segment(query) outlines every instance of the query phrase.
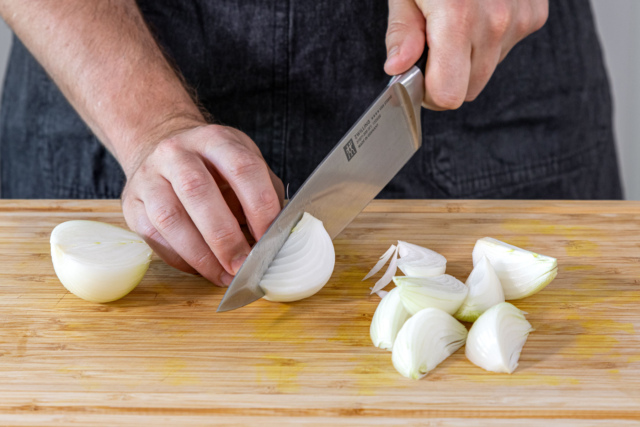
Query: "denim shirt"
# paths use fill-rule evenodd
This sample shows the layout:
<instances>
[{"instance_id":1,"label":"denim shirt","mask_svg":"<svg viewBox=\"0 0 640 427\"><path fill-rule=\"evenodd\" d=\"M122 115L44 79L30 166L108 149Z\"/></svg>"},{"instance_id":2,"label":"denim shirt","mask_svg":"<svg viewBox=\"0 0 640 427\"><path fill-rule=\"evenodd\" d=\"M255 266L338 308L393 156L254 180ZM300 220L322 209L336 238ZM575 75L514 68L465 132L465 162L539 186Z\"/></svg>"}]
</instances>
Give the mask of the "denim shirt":
<instances>
[{"instance_id":1,"label":"denim shirt","mask_svg":"<svg viewBox=\"0 0 640 427\"><path fill-rule=\"evenodd\" d=\"M387 84L389 77L384 74L387 2L383 0L244 0L137 0L140 8L159 44L197 94L198 100L217 122L242 129L257 143L269 165L293 193ZM550 16L544 27L518 44L501 63L480 97L457 110L444 112L422 111L423 147L379 195L385 198L475 198L616 199L622 196L612 130L612 116L609 86L588 0L550 1ZM118 198L126 180L117 162L92 134L48 76L20 42L15 40L6 77L0 121L1 196L7 198Z\"/></svg>"}]
</instances>

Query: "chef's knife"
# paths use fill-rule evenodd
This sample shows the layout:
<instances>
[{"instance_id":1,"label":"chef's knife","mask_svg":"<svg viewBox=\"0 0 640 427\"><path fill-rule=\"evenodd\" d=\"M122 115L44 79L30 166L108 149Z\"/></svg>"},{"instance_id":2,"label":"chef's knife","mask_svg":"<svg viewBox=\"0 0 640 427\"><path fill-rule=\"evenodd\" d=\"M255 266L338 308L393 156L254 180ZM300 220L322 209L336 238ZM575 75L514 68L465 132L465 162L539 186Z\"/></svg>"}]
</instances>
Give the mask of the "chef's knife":
<instances>
[{"instance_id":1,"label":"chef's knife","mask_svg":"<svg viewBox=\"0 0 640 427\"><path fill-rule=\"evenodd\" d=\"M424 91L424 75L417 65L407 72L392 79L386 88L308 178L254 247L233 280L217 310L219 312L240 308L264 296L259 284L262 277L286 240L293 228L306 211L320 220L333 240L375 197L391 180L422 145L420 112Z\"/></svg>"}]
</instances>

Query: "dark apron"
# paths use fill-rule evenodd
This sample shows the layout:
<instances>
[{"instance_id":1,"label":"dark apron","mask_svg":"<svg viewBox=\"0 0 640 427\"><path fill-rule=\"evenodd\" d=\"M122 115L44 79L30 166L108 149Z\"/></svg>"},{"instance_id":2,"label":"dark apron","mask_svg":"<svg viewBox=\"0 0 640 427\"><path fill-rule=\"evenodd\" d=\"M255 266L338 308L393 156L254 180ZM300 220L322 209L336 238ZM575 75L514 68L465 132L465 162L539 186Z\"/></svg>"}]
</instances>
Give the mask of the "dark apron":
<instances>
[{"instance_id":1,"label":"dark apron","mask_svg":"<svg viewBox=\"0 0 640 427\"><path fill-rule=\"evenodd\" d=\"M252 1L222 0L138 0L139 5L157 39L217 122L242 129L256 142L273 171L295 191L389 81L384 72L387 1L272 0ZM618 199L622 194L612 132L611 102L608 82L588 0L551 1L548 24L513 48L478 99L453 112L423 111L424 146L378 197L387 198L481 198ZM0 122L2 196L8 198L119 198L125 179L118 164L89 131L39 65L19 41L15 39L5 84Z\"/></svg>"}]
</instances>

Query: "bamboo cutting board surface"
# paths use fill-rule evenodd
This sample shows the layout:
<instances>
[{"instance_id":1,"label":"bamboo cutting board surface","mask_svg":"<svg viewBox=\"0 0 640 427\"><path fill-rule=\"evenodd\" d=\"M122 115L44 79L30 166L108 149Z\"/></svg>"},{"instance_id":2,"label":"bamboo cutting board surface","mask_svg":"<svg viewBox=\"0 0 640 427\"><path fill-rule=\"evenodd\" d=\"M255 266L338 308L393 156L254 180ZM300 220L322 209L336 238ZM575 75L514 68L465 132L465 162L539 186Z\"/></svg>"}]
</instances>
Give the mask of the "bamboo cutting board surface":
<instances>
[{"instance_id":1,"label":"bamboo cutting board surface","mask_svg":"<svg viewBox=\"0 0 640 427\"><path fill-rule=\"evenodd\" d=\"M118 201L2 201L0 211L0 425L184 426L189 425L427 425L454 425L557 425L583 426L639 425L640 413L640 202L406 201L374 201L335 241L337 261L334 275L325 288L313 298L289 304L259 301L236 312L215 313L224 291L199 278L180 273L155 258L143 282L124 299L107 305L82 301L66 291L55 276L50 259L49 234L56 224L70 219L89 219L124 225ZM518 368L513 375L489 373L467 362L462 348L419 382L403 378L392 367L390 353L371 346L368 328L379 298L368 294L373 282L359 281L383 252L398 239L435 249L448 259L447 272L464 281L471 270L471 252L476 239L489 236L559 259L559 276L541 293L517 302L535 329L524 347Z\"/></svg>"}]
</instances>

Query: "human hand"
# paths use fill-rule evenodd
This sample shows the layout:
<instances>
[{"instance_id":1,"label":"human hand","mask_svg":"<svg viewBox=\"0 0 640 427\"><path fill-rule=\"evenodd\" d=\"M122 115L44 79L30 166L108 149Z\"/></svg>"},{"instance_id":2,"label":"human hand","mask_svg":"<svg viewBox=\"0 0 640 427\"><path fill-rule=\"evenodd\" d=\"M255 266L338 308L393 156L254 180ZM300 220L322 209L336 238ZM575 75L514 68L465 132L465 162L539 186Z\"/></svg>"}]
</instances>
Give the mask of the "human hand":
<instances>
[{"instance_id":1,"label":"human hand","mask_svg":"<svg viewBox=\"0 0 640 427\"><path fill-rule=\"evenodd\" d=\"M542 27L548 16L548 0L389 0L389 18L386 42L388 52L384 70L391 76L406 72L420 57L426 44L429 49L425 73L425 93L423 105L431 110L444 110L457 109L466 101L473 101L483 90L498 64L518 42Z\"/></svg>"},{"instance_id":2,"label":"human hand","mask_svg":"<svg viewBox=\"0 0 640 427\"><path fill-rule=\"evenodd\" d=\"M214 125L205 125L181 131L156 143L148 144L133 163L124 167L128 179L122 197L123 211L128 226L142 237L161 258L170 265L186 272L197 272L215 284L221 286L228 285L250 251L250 247L239 225L246 222L256 241L262 236L281 209L284 196L283 184L268 167L255 143L243 132L229 127Z\"/></svg>"}]
</instances>

